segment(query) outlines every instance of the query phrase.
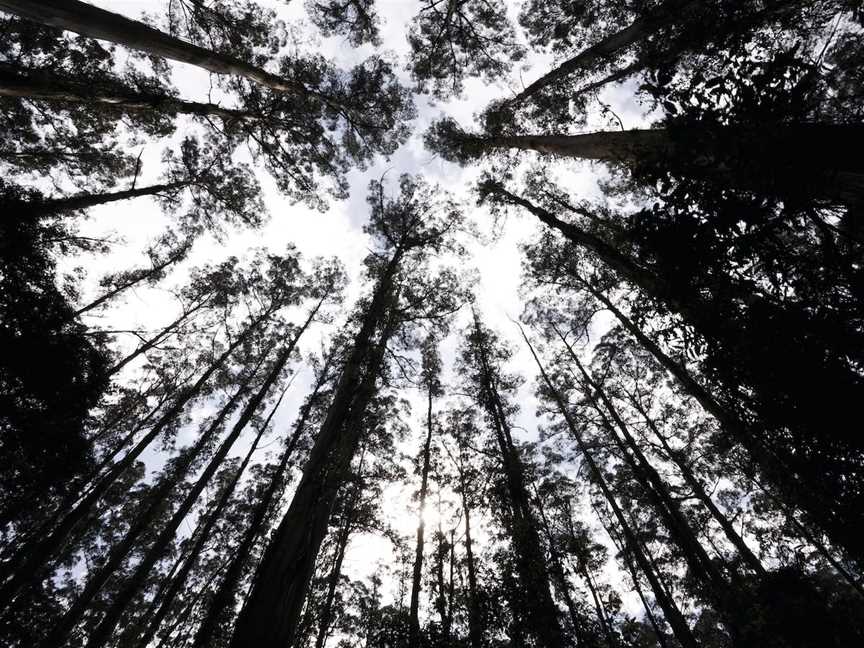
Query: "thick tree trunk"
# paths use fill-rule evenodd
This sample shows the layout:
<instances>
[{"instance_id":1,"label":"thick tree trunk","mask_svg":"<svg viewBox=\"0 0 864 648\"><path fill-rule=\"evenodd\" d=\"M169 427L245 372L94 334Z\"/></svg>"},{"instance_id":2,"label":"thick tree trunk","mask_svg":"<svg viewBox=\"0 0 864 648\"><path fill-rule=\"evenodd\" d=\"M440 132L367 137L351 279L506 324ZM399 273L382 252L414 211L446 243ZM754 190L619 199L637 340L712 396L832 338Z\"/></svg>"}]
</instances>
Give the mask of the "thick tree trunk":
<instances>
[{"instance_id":1,"label":"thick tree trunk","mask_svg":"<svg viewBox=\"0 0 864 648\"><path fill-rule=\"evenodd\" d=\"M246 111L224 108L215 104L187 101L165 94L139 92L133 89L120 86L115 88L81 84L48 75L25 75L0 67L0 96L45 101L51 101L86 104L116 108L123 111L152 112L174 115L183 114L218 117L227 121L256 120L261 118Z\"/></svg>"},{"instance_id":2,"label":"thick tree trunk","mask_svg":"<svg viewBox=\"0 0 864 648\"><path fill-rule=\"evenodd\" d=\"M213 375L224 365L227 360L273 312L272 307L252 321L241 334L237 336L228 348L209 366L192 387L182 391L173 404L159 419L147 434L91 488L89 492L54 526L45 528L43 532L34 537L40 539L37 544L24 546L18 551L22 559L13 563L19 566L0 590L0 601L4 601L7 610L22 588L29 585L36 586L41 580L44 568L64 545L72 530L89 515L92 509L116 480L127 470L168 425L180 415L187 404L198 395Z\"/></svg>"},{"instance_id":3,"label":"thick tree trunk","mask_svg":"<svg viewBox=\"0 0 864 648\"><path fill-rule=\"evenodd\" d=\"M335 351L329 354L311 394L302 408L293 433L286 445L279 462L263 494L252 512L250 521L238 546L231 551L231 558L224 576L211 599L194 639L193 648L204 648L210 645L213 641L221 620L231 613L234 607L236 590L256 541L263 534L268 512L281 491L290 460L300 439L306 431L309 416L321 390L330 378L328 374Z\"/></svg>"},{"instance_id":4,"label":"thick tree trunk","mask_svg":"<svg viewBox=\"0 0 864 648\"><path fill-rule=\"evenodd\" d=\"M751 129L734 126L717 129L710 139L704 129L674 130L657 129L595 132L576 135L527 135L487 137L466 137L465 144L481 150L508 149L532 150L543 154L634 165L661 161L670 155L692 162L692 173L724 185L763 191L789 191L782 186L785 178L797 184L806 183L810 186L805 193L852 206L864 205L864 162L860 153L864 145L864 124L788 123ZM730 165L748 164L752 160L764 162L766 175L729 172Z\"/></svg>"},{"instance_id":5,"label":"thick tree trunk","mask_svg":"<svg viewBox=\"0 0 864 648\"><path fill-rule=\"evenodd\" d=\"M163 193L175 191L191 184L191 182L171 182L112 192L82 194L56 199L50 199L37 203L32 204L31 211L34 215L40 217L74 211L114 202L146 196L153 196ZM91 307L87 307L80 312L84 312Z\"/></svg>"},{"instance_id":6,"label":"thick tree trunk","mask_svg":"<svg viewBox=\"0 0 864 648\"><path fill-rule=\"evenodd\" d=\"M140 648L147 648L170 609L177 595L184 586L189 574L198 562L203 548L210 537L212 531L231 499L237 486L272 419L282 402L286 390L283 391L264 422L260 426L251 446L241 463L229 482L222 490L214 506L203 515L193 535L193 544L176 574L170 574L165 580L165 586L154 599L150 607L133 627L140 628L140 622L146 623L144 631L135 643ZM129 637L128 641L133 641L137 637Z\"/></svg>"},{"instance_id":7,"label":"thick tree trunk","mask_svg":"<svg viewBox=\"0 0 864 648\"><path fill-rule=\"evenodd\" d=\"M309 327L323 302L323 297L311 311L304 323L276 358L266 378L254 396L250 398L231 430L170 519L123 587L113 596L111 605L100 623L91 633L86 648L102 648L109 639L125 610L145 583L150 571L169 547L180 525L192 509L198 498L222 464L230 451L286 367L301 337ZM128 534L124 541L131 549L137 537L129 539ZM194 460L194 456L184 462L184 472ZM178 471L177 477L186 477ZM162 491L167 495L168 489Z\"/></svg>"},{"instance_id":8,"label":"thick tree trunk","mask_svg":"<svg viewBox=\"0 0 864 648\"><path fill-rule=\"evenodd\" d=\"M430 467L430 456L433 431L432 409L433 401L433 386L427 385L427 433L422 452L421 485L419 495L419 506L415 553L412 578L412 586L409 613L409 631L408 648L416 648L419 644L419 636L420 630L418 614L419 610L419 598L421 587L424 550L425 523L424 516L428 485L428 478Z\"/></svg>"},{"instance_id":9,"label":"thick tree trunk","mask_svg":"<svg viewBox=\"0 0 864 648\"><path fill-rule=\"evenodd\" d=\"M153 55L193 65L217 74L241 76L261 85L280 91L308 94L307 89L301 83L282 78L231 56L211 51L176 38L142 23L77 0L0 0L0 10L43 24L74 32L89 37L112 42Z\"/></svg>"},{"instance_id":10,"label":"thick tree trunk","mask_svg":"<svg viewBox=\"0 0 864 648\"><path fill-rule=\"evenodd\" d=\"M269 544L258 567L249 596L237 620L231 644L231 648L282 648L293 641L320 545L326 533L335 497L356 451L362 429L361 420L374 393L389 337L395 325L395 313L391 312L395 277L403 252L397 251L384 270L365 315L327 413L290 506ZM384 329L376 344L373 339L374 333L383 324Z\"/></svg>"},{"instance_id":11,"label":"thick tree trunk","mask_svg":"<svg viewBox=\"0 0 864 648\"><path fill-rule=\"evenodd\" d=\"M347 509L344 522L337 538L335 559L328 578L327 591L323 606L315 644L315 648L323 648L329 635L332 623L332 610L344 559L350 537L353 530L354 520L356 513L356 507L360 497L362 485L361 481L365 450L365 447L361 454L357 471L358 478L352 490L350 500L347 504Z\"/></svg>"},{"instance_id":12,"label":"thick tree trunk","mask_svg":"<svg viewBox=\"0 0 864 648\"><path fill-rule=\"evenodd\" d=\"M605 477L593 458L562 396L553 385L526 334L522 331L523 337L537 365L542 378L565 421L585 460L594 481L600 488L616 519L625 537L627 546L632 553L640 569L646 576L658 602L677 639L684 648L698 648L698 644L680 611L672 600L666 594L642 549L641 544L629 524L606 481Z\"/></svg>"},{"instance_id":13,"label":"thick tree trunk","mask_svg":"<svg viewBox=\"0 0 864 648\"><path fill-rule=\"evenodd\" d=\"M477 360L485 383L480 396L480 404L488 412L498 443L504 468L509 498L512 511L511 532L513 546L517 556L517 564L522 591L530 593L526 603L530 609L525 610L528 629L535 637L539 645L552 648L562 645L564 640L556 607L551 595L547 569L534 515L530 505L522 461L512 439L509 426L486 350L481 347ZM479 331L480 323L475 311L475 327Z\"/></svg>"},{"instance_id":14,"label":"thick tree trunk","mask_svg":"<svg viewBox=\"0 0 864 648\"><path fill-rule=\"evenodd\" d=\"M122 292L160 274L166 268L175 263L182 261L187 255L192 247L190 241L181 246L176 250L172 250L170 254L164 259L145 272L116 286L93 301L77 310L74 314L76 318L102 305L115 297Z\"/></svg>"}]
</instances>

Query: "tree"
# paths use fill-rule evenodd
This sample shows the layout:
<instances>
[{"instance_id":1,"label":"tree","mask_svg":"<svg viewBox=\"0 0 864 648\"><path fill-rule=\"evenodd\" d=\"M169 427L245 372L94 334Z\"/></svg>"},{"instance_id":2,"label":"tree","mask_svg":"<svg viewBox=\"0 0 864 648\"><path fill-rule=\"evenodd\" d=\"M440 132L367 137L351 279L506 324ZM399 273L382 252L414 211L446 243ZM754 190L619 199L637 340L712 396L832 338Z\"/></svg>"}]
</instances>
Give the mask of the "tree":
<instances>
[{"instance_id":1,"label":"tree","mask_svg":"<svg viewBox=\"0 0 864 648\"><path fill-rule=\"evenodd\" d=\"M425 0L411 25L408 38L412 50L408 67L421 92L428 92L441 99L462 94L464 79L478 76L488 81L502 77L513 63L524 57L525 51L516 39L514 30L506 15L506 7L497 0L448 0L444 3Z\"/></svg>"},{"instance_id":2,"label":"tree","mask_svg":"<svg viewBox=\"0 0 864 648\"><path fill-rule=\"evenodd\" d=\"M362 417L374 393L389 341L402 321L440 316L455 307L452 300L460 298L458 292L447 293L446 288L453 289L452 277L426 284L422 279L423 265L429 254L451 248L451 230L457 230L459 215L452 204L436 201L427 185L403 175L400 181L400 196L392 200L385 199L383 184L372 182L368 201L371 209L369 230L381 247L367 259L369 271L377 279L374 292L361 313L359 327L343 367L342 374L289 508L271 540L257 571L250 595L237 621L232 642L234 646L246 645L251 641L264 645L280 645L294 636L317 552L326 531L333 499L360 441L357 419ZM440 304L424 299L431 296L444 301ZM402 268L411 268L413 272L404 277ZM300 532L302 527L309 528L309 534Z\"/></svg>"},{"instance_id":3,"label":"tree","mask_svg":"<svg viewBox=\"0 0 864 648\"><path fill-rule=\"evenodd\" d=\"M530 598L520 597L519 604L525 607L525 623L535 641L545 646L559 645L564 640L557 609L551 596L549 580L545 564L544 549L540 541L538 523L530 503L525 472L525 460L513 440L508 419L512 409L504 400L504 394L512 393L514 386L513 378L503 373L501 366L509 358L509 353L498 341L492 332L483 327L475 310L473 324L466 334L460 360L466 387L477 395L477 405L481 408L495 437L503 472L508 500L505 504L509 510L506 522L515 554L521 592L531 592Z\"/></svg>"}]
</instances>

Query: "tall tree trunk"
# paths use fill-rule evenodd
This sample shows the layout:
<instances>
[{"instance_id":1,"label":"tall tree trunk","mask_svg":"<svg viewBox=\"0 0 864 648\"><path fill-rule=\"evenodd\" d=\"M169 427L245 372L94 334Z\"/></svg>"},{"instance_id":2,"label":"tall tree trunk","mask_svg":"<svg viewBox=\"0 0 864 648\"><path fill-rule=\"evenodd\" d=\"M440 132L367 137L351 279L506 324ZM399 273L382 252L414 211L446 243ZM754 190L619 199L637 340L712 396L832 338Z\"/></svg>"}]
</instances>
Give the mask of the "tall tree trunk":
<instances>
[{"instance_id":1,"label":"tall tree trunk","mask_svg":"<svg viewBox=\"0 0 864 648\"><path fill-rule=\"evenodd\" d=\"M419 598L421 587L424 552L425 521L424 516L430 466L431 445L433 433L432 409L433 405L433 388L430 383L427 387L427 433L422 452L421 485L419 495L418 525L416 535L416 541L409 615L409 629L408 648L417 648L420 639L419 612Z\"/></svg>"},{"instance_id":2,"label":"tall tree trunk","mask_svg":"<svg viewBox=\"0 0 864 648\"><path fill-rule=\"evenodd\" d=\"M535 483L534 491L542 527L549 547L554 579L557 583L557 588L566 605L574 633L578 640L578 645L584 647L594 644L593 638L589 638L586 632L585 623L576 607L572 594L571 585L568 580L563 561L558 549L546 514L544 505Z\"/></svg>"},{"instance_id":3,"label":"tall tree trunk","mask_svg":"<svg viewBox=\"0 0 864 648\"><path fill-rule=\"evenodd\" d=\"M512 512L511 532L522 590L530 594L525 603L531 608L526 610L528 627L540 645L550 648L562 645L564 640L556 607L551 595L547 569L534 515L529 502L523 465L518 451L514 445L506 415L485 347L481 345L478 358L484 383L479 404L487 411L492 423L503 463ZM479 319L475 311L474 316L476 331L480 330Z\"/></svg>"},{"instance_id":4,"label":"tall tree trunk","mask_svg":"<svg viewBox=\"0 0 864 648\"><path fill-rule=\"evenodd\" d=\"M122 588L112 598L112 602L101 622L91 633L86 648L102 648L110 638L123 613L143 586L152 568L164 554L173 540L179 526L193 508L196 501L224 461L231 449L285 369L298 342L313 320L325 299L321 298L310 312L304 323L277 357L265 380L254 396L250 398L232 429L171 518ZM124 541L131 549L136 539L127 536ZM185 463L189 466L194 458Z\"/></svg>"},{"instance_id":5,"label":"tall tree trunk","mask_svg":"<svg viewBox=\"0 0 864 648\"><path fill-rule=\"evenodd\" d=\"M147 495L140 511L121 540L112 547L105 562L89 577L84 587L71 606L59 621L53 624L50 631L39 645L39 648L63 648L71 632L82 619L90 604L105 584L114 574L132 550L139 537L155 523L166 504L166 500L184 479L189 469L215 439L222 426L242 399L266 358L266 351L259 360L255 370L250 373L191 448L183 451L176 462L163 476ZM139 580L139 574L145 579L150 567L142 571L143 561L135 568L133 575L115 596L113 601L101 623L90 636L90 641L96 641L93 646L101 645L110 635L116 620L137 591L128 591L128 583ZM106 635L99 629L108 619L112 619L111 626ZM235 437L236 425L225 441ZM165 534L161 532L156 541L157 546ZM224 441L218 452L227 451ZM211 472L212 461L204 473ZM185 507L188 495L181 507ZM173 516L168 527L175 521ZM168 542L173 538L173 529Z\"/></svg>"},{"instance_id":6,"label":"tall tree trunk","mask_svg":"<svg viewBox=\"0 0 864 648\"><path fill-rule=\"evenodd\" d=\"M212 509L204 513L193 535L193 543L177 572L170 574L166 578L160 591L154 598L149 609L141 616L137 623L129 625L134 631L136 636L129 636L126 643L134 642L140 648L146 648L154 637L160 625L170 610L176 596L185 585L186 579L199 560L202 550L209 539L212 531L231 499L237 486L272 419L282 402L287 387L282 393L265 420L260 426L251 446L229 482L225 485ZM146 625L142 634L138 636L142 621Z\"/></svg>"},{"instance_id":7,"label":"tall tree trunk","mask_svg":"<svg viewBox=\"0 0 864 648\"><path fill-rule=\"evenodd\" d=\"M19 74L5 66L0 66L0 96L19 98L32 100L64 102L117 108L123 111L150 112L162 113L171 115L186 114L217 117L227 121L258 120L262 117L240 110L224 108L216 104L186 101L170 95L150 92L140 92L130 87L125 87L118 83L115 87L100 87L96 79L94 85L86 85L62 79L51 75Z\"/></svg>"},{"instance_id":8,"label":"tall tree trunk","mask_svg":"<svg viewBox=\"0 0 864 648\"><path fill-rule=\"evenodd\" d=\"M679 127L673 132L663 129L605 131L575 135L523 135L487 137L465 137L464 144L481 150L518 149L572 158L633 164L663 160L670 156L689 158L699 176L706 176L719 183L746 188L764 188L765 178L748 174L735 176L723 168L728 165L725 158L732 154L738 159L765 159L769 153L772 160L781 160L789 169L777 169L778 173L794 172L798 176L813 178L813 190L817 195L849 205L860 205L864 199L864 164L859 153L864 146L864 125L857 124L790 123L756 129L733 126L719 128L712 139L707 138L704 129L685 132Z\"/></svg>"},{"instance_id":9,"label":"tall tree trunk","mask_svg":"<svg viewBox=\"0 0 864 648\"><path fill-rule=\"evenodd\" d=\"M89 515L95 505L118 478L130 468L141 454L160 434L165 428L181 414L187 404L198 395L216 372L223 367L227 360L276 309L272 305L249 324L241 334L237 336L225 351L209 366L192 387L181 391L172 406L163 414L152 428L129 452L98 480L89 491L56 525L46 526L42 532L33 537L39 541L34 545L22 546L19 552L20 560L11 561L15 568L0 590L0 601L4 602L7 610L23 587L39 585L44 569L63 546L72 530Z\"/></svg>"},{"instance_id":10,"label":"tall tree trunk","mask_svg":"<svg viewBox=\"0 0 864 648\"><path fill-rule=\"evenodd\" d=\"M659 645L663 648L668 648L665 632L661 629L659 624L644 593L637 570L633 563L631 553L627 548L627 542L621 539L611 523L604 522L600 512L595 508L595 512L603 525L616 548L622 557L633 582L635 590L641 602L646 615L657 639Z\"/></svg>"},{"instance_id":11,"label":"tall tree trunk","mask_svg":"<svg viewBox=\"0 0 864 648\"><path fill-rule=\"evenodd\" d=\"M465 545L469 587L468 596L468 616L469 636L471 648L482 648L484 644L484 626L481 614L479 594L471 533L470 509L468 498L467 485L462 467L459 467L460 492L465 521Z\"/></svg>"},{"instance_id":12,"label":"tall tree trunk","mask_svg":"<svg viewBox=\"0 0 864 648\"><path fill-rule=\"evenodd\" d=\"M706 4L704 0L667 0L653 12L638 18L625 28L613 33L575 55L527 86L524 90L504 103L509 106L517 106L546 88L578 72L587 72L613 59L631 46L646 39L674 21L694 11Z\"/></svg>"},{"instance_id":13,"label":"tall tree trunk","mask_svg":"<svg viewBox=\"0 0 864 648\"><path fill-rule=\"evenodd\" d=\"M563 417L588 467L594 482L599 486L617 521L626 540L626 544L641 570L648 580L657 601L680 644L685 648L698 648L698 644L679 609L671 598L667 596L642 549L640 541L631 528L606 481L605 477L591 454L585 441L563 398L552 383L526 334L522 330L522 335L535 361L544 383Z\"/></svg>"},{"instance_id":14,"label":"tall tree trunk","mask_svg":"<svg viewBox=\"0 0 864 648\"><path fill-rule=\"evenodd\" d=\"M248 599L237 620L231 644L231 648L243 648L254 645L260 648L281 648L293 641L320 545L326 533L335 497L356 451L362 430L361 421L369 401L374 395L388 340L396 324L392 307L395 277L404 252L398 248L382 273L335 391L332 402L318 435L289 508L270 542L258 567ZM383 323L383 330L376 344L372 336Z\"/></svg>"},{"instance_id":15,"label":"tall tree trunk","mask_svg":"<svg viewBox=\"0 0 864 648\"><path fill-rule=\"evenodd\" d=\"M593 378L572 350L564 337L553 323L553 327L567 348L570 357L576 365L587 386L587 396L622 455L665 523L671 535L681 550L687 564L694 575L702 584L702 589L708 599L713 603L733 634L739 634L742 622L735 606L740 605L742 598L734 596L729 584L720 572L696 537L678 504L671 496L663 480L647 459L611 400L602 388ZM614 421L615 427L610 423L596 399L595 392ZM623 440L618 436L615 426L621 433Z\"/></svg>"},{"instance_id":16,"label":"tall tree trunk","mask_svg":"<svg viewBox=\"0 0 864 648\"><path fill-rule=\"evenodd\" d=\"M316 637L315 648L323 648L329 635L332 623L332 609L346 551L355 520L356 508L361 492L362 471L365 452L365 448L360 454L359 465L357 471L357 480L352 490L350 501L346 502L347 508L343 525L337 538L335 559L328 578L327 591L323 605L318 631Z\"/></svg>"},{"instance_id":17,"label":"tall tree trunk","mask_svg":"<svg viewBox=\"0 0 864 648\"><path fill-rule=\"evenodd\" d=\"M709 511L714 518L720 525L728 539L748 567L759 576L765 576L766 572L762 564L735 529L731 521L718 508L705 490L701 482L696 476L680 452L672 449L664 435L658 430L654 421L637 398L633 395L631 402L636 410L642 415L653 435L663 448L666 455L679 469L687 485L696 497Z\"/></svg>"},{"instance_id":18,"label":"tall tree trunk","mask_svg":"<svg viewBox=\"0 0 864 648\"><path fill-rule=\"evenodd\" d=\"M185 259L191 249L192 245L191 241L188 241L175 250L171 251L166 258L158 262L148 270L119 284L96 299L88 304L78 309L74 314L76 318L100 306L115 297L122 292L128 289L159 275L168 267Z\"/></svg>"},{"instance_id":19,"label":"tall tree trunk","mask_svg":"<svg viewBox=\"0 0 864 648\"><path fill-rule=\"evenodd\" d=\"M51 199L31 204L30 211L33 215L41 217L79 210L123 200L146 196L152 196L181 189L191 184L191 180L157 184L143 187L111 192L93 193L84 193L63 198ZM85 312L94 306L89 306L78 312Z\"/></svg>"},{"instance_id":20,"label":"tall tree trunk","mask_svg":"<svg viewBox=\"0 0 864 648\"><path fill-rule=\"evenodd\" d=\"M89 37L112 42L153 55L189 64L217 74L241 76L251 81L278 91L312 95L302 83L280 77L229 55L212 51L181 40L142 23L77 0L0 0L0 10L43 24L74 32Z\"/></svg>"},{"instance_id":21,"label":"tall tree trunk","mask_svg":"<svg viewBox=\"0 0 864 648\"><path fill-rule=\"evenodd\" d=\"M656 345L645 345L655 356L684 386L736 439L746 449L760 469L781 491L784 497L797 503L837 544L845 549L851 557L858 559L864 554L860 546L860 537L848 534L846 521L839 518L835 509L808 484L801 483L795 474L748 429L727 412L681 367L662 353ZM673 291L668 283L595 235L557 218L550 212L508 191L499 183L492 182L485 185L485 190L500 196L507 202L524 208L544 223L556 230L573 243L591 252L620 277L638 287L647 295L666 305L700 330L713 331L715 312L711 307L696 299L683 299ZM637 336L642 343L650 342L646 335ZM638 327L627 327L636 336Z\"/></svg>"},{"instance_id":22,"label":"tall tree trunk","mask_svg":"<svg viewBox=\"0 0 864 648\"><path fill-rule=\"evenodd\" d=\"M291 438L287 442L278 464L264 492L253 509L249 523L238 546L232 550L226 573L212 597L194 638L193 648L203 648L209 646L214 640L221 620L234 608L236 591L244 569L257 539L263 534L268 512L283 487L290 460L301 437L305 434L309 417L322 389L329 379L329 370L335 354L334 349L327 357L312 392L302 407Z\"/></svg>"}]
</instances>

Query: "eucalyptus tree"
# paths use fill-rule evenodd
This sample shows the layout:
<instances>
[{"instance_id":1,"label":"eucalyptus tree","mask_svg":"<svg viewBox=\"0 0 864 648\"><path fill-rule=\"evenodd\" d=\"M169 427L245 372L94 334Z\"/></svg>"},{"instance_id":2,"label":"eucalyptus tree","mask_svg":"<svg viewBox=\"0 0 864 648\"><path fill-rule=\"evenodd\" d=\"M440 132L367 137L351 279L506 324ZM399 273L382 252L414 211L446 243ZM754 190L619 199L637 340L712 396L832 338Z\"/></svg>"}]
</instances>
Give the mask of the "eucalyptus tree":
<instances>
[{"instance_id":1,"label":"eucalyptus tree","mask_svg":"<svg viewBox=\"0 0 864 648\"><path fill-rule=\"evenodd\" d=\"M5 578L3 585L4 610L15 606L15 596L24 588L37 586L50 566L67 543L73 530L87 518L120 477L137 462L143 452L164 435L169 441L177 432L189 404L210 394L214 384L226 379L225 372L230 370L233 355L259 338L270 326L271 321L286 305L295 303L306 294L303 282L304 275L294 254L290 249L287 256L260 257L248 277L237 277L236 290L230 301L223 327L226 331L197 353L194 372L197 377L184 384L146 427L146 433L128 450L109 465L79 492L74 495L67 508L54 518L47 519L39 532L17 550L15 556L4 564ZM229 410L223 410L223 419Z\"/></svg>"},{"instance_id":2,"label":"eucalyptus tree","mask_svg":"<svg viewBox=\"0 0 864 648\"><path fill-rule=\"evenodd\" d=\"M531 505L526 473L526 463L531 460L513 439L511 418L516 410L507 397L512 398L518 382L502 368L512 354L496 335L482 324L475 310L473 322L466 332L460 353L459 364L465 391L476 394L476 403L494 437L501 468L506 500L501 504L505 512L504 521L512 546L521 595L517 607L525 615L524 624L534 641L543 646L561 645L565 636L550 589L550 581L536 513ZM523 596L527 591L531 593L530 597Z\"/></svg>"},{"instance_id":3,"label":"eucalyptus tree","mask_svg":"<svg viewBox=\"0 0 864 648\"><path fill-rule=\"evenodd\" d=\"M307 0L305 4L306 10L312 21L322 32L326 36L336 35L346 37L352 46L357 47L367 43L377 46L381 45L380 30L380 19L375 8L375 0Z\"/></svg>"},{"instance_id":4,"label":"eucalyptus tree","mask_svg":"<svg viewBox=\"0 0 864 648\"><path fill-rule=\"evenodd\" d=\"M328 413L321 425L290 506L274 534L258 568L250 594L236 624L232 645L279 645L294 638L317 554L327 529L332 503L361 441L360 422L376 392L381 372L385 370L388 346L424 321L440 318L458 308L461 291L454 273L447 269L431 275L428 266L431 256L457 250L455 237L461 218L456 205L446 196L437 199L433 189L423 181L402 176L397 197L387 198L381 181L370 184L370 222L367 229L376 247L366 261L367 271L376 284L370 298L364 299L356 315L358 328L343 365L341 377L335 389Z\"/></svg>"},{"instance_id":5,"label":"eucalyptus tree","mask_svg":"<svg viewBox=\"0 0 864 648\"><path fill-rule=\"evenodd\" d=\"M489 82L499 79L507 74L513 64L524 57L525 49L517 40L514 28L508 17L506 4L498 0L424 0L409 29L408 38L411 49L408 68L420 91L442 98L463 94L465 78L479 77Z\"/></svg>"},{"instance_id":6,"label":"eucalyptus tree","mask_svg":"<svg viewBox=\"0 0 864 648\"><path fill-rule=\"evenodd\" d=\"M283 57L273 62L260 52L280 48L280 38L263 9L249 2L240 11L228 3L212 6L181 2L188 9L168 18L170 26L187 40L77 0L73 3L7 2L0 8L38 23L60 27L85 36L107 40L159 58L181 61L225 77L225 88L240 104L240 111L253 118L226 117L215 131L235 145L245 142L272 172L280 188L292 197L322 207L326 202L320 191L344 195L345 173L352 165L364 165L375 155L392 153L408 136L407 121L413 117L413 104L407 91L399 85L389 63L376 55L347 71L338 70L321 56ZM153 108L177 115L176 105L158 101ZM272 72L260 66L265 64L279 71ZM202 110L205 120L213 112Z\"/></svg>"}]
</instances>

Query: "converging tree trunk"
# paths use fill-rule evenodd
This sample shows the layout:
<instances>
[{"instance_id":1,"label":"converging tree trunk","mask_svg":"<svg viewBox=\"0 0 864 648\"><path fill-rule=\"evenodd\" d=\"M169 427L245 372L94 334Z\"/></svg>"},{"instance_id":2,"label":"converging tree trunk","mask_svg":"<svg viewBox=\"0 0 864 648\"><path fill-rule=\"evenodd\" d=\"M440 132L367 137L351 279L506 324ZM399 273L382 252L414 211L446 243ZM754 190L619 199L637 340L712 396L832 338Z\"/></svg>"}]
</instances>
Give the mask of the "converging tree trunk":
<instances>
[{"instance_id":1,"label":"converging tree trunk","mask_svg":"<svg viewBox=\"0 0 864 648\"><path fill-rule=\"evenodd\" d=\"M326 532L336 493L341 485L360 441L361 421L369 401L373 396L389 338L395 325L395 313L391 312L395 290L394 282L402 257L401 251L397 250L382 272L343 370L326 417L322 425L289 508L275 532L258 567L249 596L237 620L231 644L232 648L243 648L253 645L263 648L281 648L293 641L319 549ZM384 329L376 341L373 335L378 328Z\"/></svg>"},{"instance_id":2,"label":"converging tree trunk","mask_svg":"<svg viewBox=\"0 0 864 648\"><path fill-rule=\"evenodd\" d=\"M271 307L257 317L236 337L225 351L203 372L194 385L180 391L174 402L163 414L144 437L120 460L114 464L62 518L56 525L49 523L42 531L34 536L34 544L28 544L21 547L12 561L14 571L0 589L0 601L4 601L6 610L12 605L17 594L26 586L35 586L41 581L45 569L56 554L65 544L72 530L90 514L93 508L102 498L111 486L137 459L165 428L179 416L190 401L199 395L216 372L223 368L228 359L255 331L267 319L271 316L275 308Z\"/></svg>"},{"instance_id":3,"label":"converging tree trunk","mask_svg":"<svg viewBox=\"0 0 864 648\"><path fill-rule=\"evenodd\" d=\"M535 361L544 383L565 421L589 469L594 482L599 486L616 519L625 537L627 546L639 567L648 580L656 599L673 631L675 636L684 648L698 648L698 644L683 616L672 599L668 597L642 549L640 541L633 531L607 483L604 475L595 461L583 437L562 396L554 386L526 334L522 331L523 337Z\"/></svg>"}]
</instances>

